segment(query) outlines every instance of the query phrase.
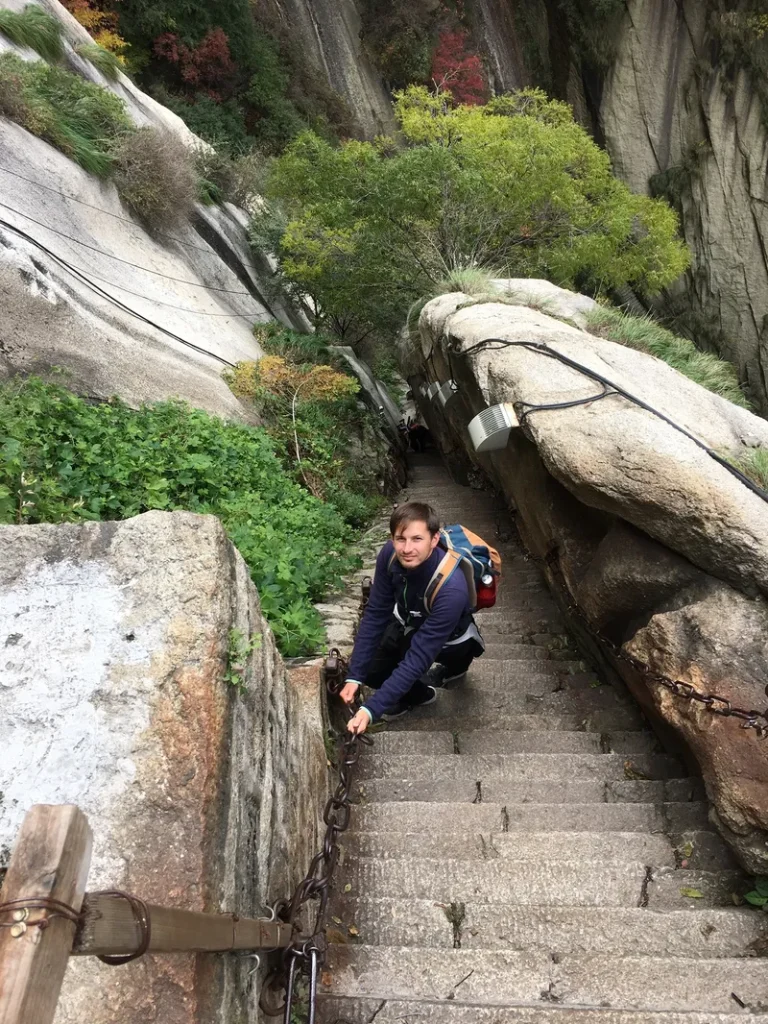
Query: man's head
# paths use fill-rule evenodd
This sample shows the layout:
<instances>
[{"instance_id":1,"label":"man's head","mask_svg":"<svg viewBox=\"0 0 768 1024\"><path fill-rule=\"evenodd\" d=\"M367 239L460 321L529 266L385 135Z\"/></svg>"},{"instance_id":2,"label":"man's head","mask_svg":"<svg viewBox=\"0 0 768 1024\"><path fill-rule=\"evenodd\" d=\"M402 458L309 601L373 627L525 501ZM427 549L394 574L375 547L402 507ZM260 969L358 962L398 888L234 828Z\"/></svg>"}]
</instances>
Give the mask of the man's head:
<instances>
[{"instance_id":1,"label":"man's head","mask_svg":"<svg viewBox=\"0 0 768 1024\"><path fill-rule=\"evenodd\" d=\"M407 569L414 569L423 563L429 557L439 541L439 519L434 509L429 505L417 502L408 502L397 507L390 518L390 530L398 561Z\"/></svg>"}]
</instances>

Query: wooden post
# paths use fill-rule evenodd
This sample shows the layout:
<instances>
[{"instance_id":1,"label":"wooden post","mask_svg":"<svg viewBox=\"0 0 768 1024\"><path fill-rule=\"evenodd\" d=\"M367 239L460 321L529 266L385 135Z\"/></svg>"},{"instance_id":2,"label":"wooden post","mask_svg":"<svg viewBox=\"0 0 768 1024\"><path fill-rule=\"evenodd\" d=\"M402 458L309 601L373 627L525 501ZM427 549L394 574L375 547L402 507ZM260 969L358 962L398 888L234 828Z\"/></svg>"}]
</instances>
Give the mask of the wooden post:
<instances>
[{"instance_id":1,"label":"wooden post","mask_svg":"<svg viewBox=\"0 0 768 1024\"><path fill-rule=\"evenodd\" d=\"M92 835L86 816L75 806L36 805L29 810L20 829L0 897L0 903L23 898L46 897L59 900L79 912L85 890L91 855ZM44 930L19 922L19 928L0 928L0 1024L52 1024L75 932L75 924L64 918L54 918ZM45 910L29 910L29 920L36 920L48 914ZM4 913L0 920L4 924L13 922L11 913Z\"/></svg>"},{"instance_id":2,"label":"wooden post","mask_svg":"<svg viewBox=\"0 0 768 1024\"><path fill-rule=\"evenodd\" d=\"M151 925L149 952L222 952L234 950L264 950L290 945L292 926L275 920L240 918L236 915L196 912L147 904L147 909ZM128 901L118 896L96 893L86 894L83 903L83 920L74 942L73 955L122 955L134 952L141 942L141 930Z\"/></svg>"}]
</instances>

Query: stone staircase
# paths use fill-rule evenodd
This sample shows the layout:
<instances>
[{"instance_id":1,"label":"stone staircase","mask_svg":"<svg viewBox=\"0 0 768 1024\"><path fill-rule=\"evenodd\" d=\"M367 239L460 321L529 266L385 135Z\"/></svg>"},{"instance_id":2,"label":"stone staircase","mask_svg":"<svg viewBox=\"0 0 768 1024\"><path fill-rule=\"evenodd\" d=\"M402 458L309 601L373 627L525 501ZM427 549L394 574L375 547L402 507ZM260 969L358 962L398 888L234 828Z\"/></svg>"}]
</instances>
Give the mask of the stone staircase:
<instances>
[{"instance_id":1,"label":"stone staircase","mask_svg":"<svg viewBox=\"0 0 768 1024\"><path fill-rule=\"evenodd\" d=\"M488 648L460 689L439 692L437 704L414 712L375 735L375 747L363 751L352 829L344 838L318 1014L324 1024L650 1024L722 1024L746 1017L754 1024L768 1024L767 916L732 901L749 886L709 823L702 785L678 760L664 753L629 697L601 681L579 658L539 572L513 542L509 521L490 495L453 484L436 456L419 456L408 496L433 503L446 521L461 521L499 547L505 569L499 603L477 617Z\"/></svg>"}]
</instances>

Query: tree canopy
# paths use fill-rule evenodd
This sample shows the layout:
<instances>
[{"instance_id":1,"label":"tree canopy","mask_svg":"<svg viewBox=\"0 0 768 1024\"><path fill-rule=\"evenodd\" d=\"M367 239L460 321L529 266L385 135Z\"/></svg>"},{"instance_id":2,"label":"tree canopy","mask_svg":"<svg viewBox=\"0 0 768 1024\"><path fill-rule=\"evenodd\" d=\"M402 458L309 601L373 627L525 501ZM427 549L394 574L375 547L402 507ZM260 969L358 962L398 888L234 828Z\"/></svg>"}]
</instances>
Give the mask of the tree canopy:
<instances>
[{"instance_id":1,"label":"tree canopy","mask_svg":"<svg viewBox=\"0 0 768 1024\"><path fill-rule=\"evenodd\" d=\"M411 302L431 293L451 271L479 266L502 276L542 277L596 294L628 283L645 293L656 293L686 269L689 255L677 234L677 215L664 201L633 194L612 173L608 157L573 119L570 107L533 89L498 97L481 106L454 106L448 93L433 94L415 85L396 95L396 113L402 138L347 143L337 148L311 133L303 133L272 166L267 195L283 212L276 245L283 275L316 303L319 320L342 335L398 329Z\"/></svg>"}]
</instances>

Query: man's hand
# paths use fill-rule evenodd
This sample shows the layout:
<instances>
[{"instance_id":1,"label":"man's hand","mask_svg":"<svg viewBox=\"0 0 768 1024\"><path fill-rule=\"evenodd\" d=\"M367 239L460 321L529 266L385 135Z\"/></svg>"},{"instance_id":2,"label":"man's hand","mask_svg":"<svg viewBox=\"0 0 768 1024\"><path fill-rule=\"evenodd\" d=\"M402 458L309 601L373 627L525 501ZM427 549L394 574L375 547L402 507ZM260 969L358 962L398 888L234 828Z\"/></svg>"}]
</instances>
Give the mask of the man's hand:
<instances>
[{"instance_id":1,"label":"man's hand","mask_svg":"<svg viewBox=\"0 0 768 1024\"><path fill-rule=\"evenodd\" d=\"M355 682L345 683L339 695L344 703L349 704L353 703L359 689L359 684Z\"/></svg>"},{"instance_id":2,"label":"man's hand","mask_svg":"<svg viewBox=\"0 0 768 1024\"><path fill-rule=\"evenodd\" d=\"M349 720L347 727L350 732L359 735L364 733L370 723L370 718L368 714L365 710L361 709Z\"/></svg>"}]
</instances>

